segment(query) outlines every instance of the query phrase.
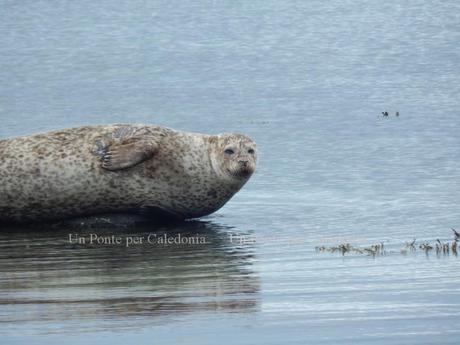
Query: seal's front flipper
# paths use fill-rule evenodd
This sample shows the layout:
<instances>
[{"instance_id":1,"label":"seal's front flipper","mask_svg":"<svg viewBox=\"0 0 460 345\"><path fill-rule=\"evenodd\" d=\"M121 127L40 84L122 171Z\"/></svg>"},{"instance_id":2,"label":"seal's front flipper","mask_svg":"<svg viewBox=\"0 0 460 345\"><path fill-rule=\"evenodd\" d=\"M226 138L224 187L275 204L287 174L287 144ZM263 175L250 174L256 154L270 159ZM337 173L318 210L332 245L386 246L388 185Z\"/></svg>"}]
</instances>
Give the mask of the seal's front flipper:
<instances>
[{"instance_id":1,"label":"seal's front flipper","mask_svg":"<svg viewBox=\"0 0 460 345\"><path fill-rule=\"evenodd\" d=\"M156 145L144 140L136 140L132 138L128 141L123 142L110 145L107 150L102 159L102 168L112 171L126 169L141 163L150 158L153 157L156 151Z\"/></svg>"}]
</instances>

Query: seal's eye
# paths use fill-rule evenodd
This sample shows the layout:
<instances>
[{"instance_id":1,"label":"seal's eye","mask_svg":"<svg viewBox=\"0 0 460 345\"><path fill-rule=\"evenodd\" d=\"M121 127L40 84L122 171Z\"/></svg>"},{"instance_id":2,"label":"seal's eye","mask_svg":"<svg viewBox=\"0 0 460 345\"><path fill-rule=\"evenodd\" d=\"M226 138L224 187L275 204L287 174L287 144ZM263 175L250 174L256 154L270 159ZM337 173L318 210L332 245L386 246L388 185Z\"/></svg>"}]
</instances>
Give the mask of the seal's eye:
<instances>
[{"instance_id":1,"label":"seal's eye","mask_svg":"<svg viewBox=\"0 0 460 345\"><path fill-rule=\"evenodd\" d=\"M230 149L226 149L224 152L227 154L231 155L234 154L234 150Z\"/></svg>"},{"instance_id":2,"label":"seal's eye","mask_svg":"<svg viewBox=\"0 0 460 345\"><path fill-rule=\"evenodd\" d=\"M249 149L248 152L250 154L254 154L255 153L254 149Z\"/></svg>"}]
</instances>

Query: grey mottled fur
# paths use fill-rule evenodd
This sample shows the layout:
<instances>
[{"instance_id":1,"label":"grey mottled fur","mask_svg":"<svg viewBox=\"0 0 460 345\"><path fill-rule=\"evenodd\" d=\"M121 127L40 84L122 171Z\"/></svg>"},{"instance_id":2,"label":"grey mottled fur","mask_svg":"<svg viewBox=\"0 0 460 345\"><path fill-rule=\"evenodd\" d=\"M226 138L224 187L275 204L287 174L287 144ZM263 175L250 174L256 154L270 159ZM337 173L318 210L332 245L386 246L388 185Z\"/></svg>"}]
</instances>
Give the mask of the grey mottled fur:
<instances>
[{"instance_id":1,"label":"grey mottled fur","mask_svg":"<svg viewBox=\"0 0 460 345\"><path fill-rule=\"evenodd\" d=\"M246 136L239 134L210 135L181 132L158 126L117 124L104 126L87 126L4 140L0 140L0 221L18 222L68 218L76 216L106 213L139 212L159 217L166 214L180 219L200 217L212 213L221 207L245 184L255 169L256 162L255 143ZM233 149L233 154L224 153L227 148Z\"/></svg>"}]
</instances>

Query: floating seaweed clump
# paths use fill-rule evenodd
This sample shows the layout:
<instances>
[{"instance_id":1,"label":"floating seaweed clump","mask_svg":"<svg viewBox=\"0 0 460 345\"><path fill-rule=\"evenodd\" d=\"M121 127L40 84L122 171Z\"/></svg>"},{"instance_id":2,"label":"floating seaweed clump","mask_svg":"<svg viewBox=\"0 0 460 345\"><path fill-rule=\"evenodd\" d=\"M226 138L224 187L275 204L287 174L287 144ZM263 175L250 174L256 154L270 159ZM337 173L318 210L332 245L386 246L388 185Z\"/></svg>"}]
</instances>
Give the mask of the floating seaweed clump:
<instances>
[{"instance_id":1,"label":"floating seaweed clump","mask_svg":"<svg viewBox=\"0 0 460 345\"><path fill-rule=\"evenodd\" d=\"M426 242L422 242L418 244L416 239L405 243L405 245L400 249L400 253L404 255L410 252L423 251L427 255L434 250L437 255L451 255L457 256L457 254L460 249L458 242L460 239L460 234L454 229L452 229L454 233L454 237L453 241L442 242L441 240L437 239L435 243ZM316 252L320 252L341 253L342 255L351 254L361 254L373 256L373 257L385 255L389 253L396 253L393 251L387 251L382 241L381 243L363 247L354 246L349 243L345 243L334 246L319 246L315 247Z\"/></svg>"},{"instance_id":2,"label":"floating seaweed clump","mask_svg":"<svg viewBox=\"0 0 460 345\"><path fill-rule=\"evenodd\" d=\"M317 252L329 252L333 253L337 252L343 255L350 253L363 254L375 256L380 255L385 255L386 252L383 243L371 245L366 247L361 247L353 246L349 243L341 244L329 247L323 246L314 247Z\"/></svg>"}]
</instances>

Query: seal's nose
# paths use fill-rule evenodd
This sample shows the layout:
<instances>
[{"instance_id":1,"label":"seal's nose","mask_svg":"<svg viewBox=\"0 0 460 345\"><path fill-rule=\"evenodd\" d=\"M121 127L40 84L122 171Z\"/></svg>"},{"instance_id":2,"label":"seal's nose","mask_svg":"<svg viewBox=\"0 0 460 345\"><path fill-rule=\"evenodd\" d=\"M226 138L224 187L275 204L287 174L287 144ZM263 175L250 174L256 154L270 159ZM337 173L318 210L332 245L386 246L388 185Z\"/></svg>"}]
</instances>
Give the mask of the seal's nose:
<instances>
[{"instance_id":1,"label":"seal's nose","mask_svg":"<svg viewBox=\"0 0 460 345\"><path fill-rule=\"evenodd\" d=\"M240 160L238 161L241 166L246 167L248 165L248 161L246 160Z\"/></svg>"}]
</instances>

